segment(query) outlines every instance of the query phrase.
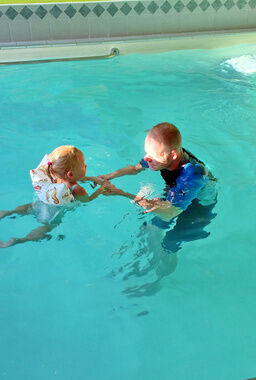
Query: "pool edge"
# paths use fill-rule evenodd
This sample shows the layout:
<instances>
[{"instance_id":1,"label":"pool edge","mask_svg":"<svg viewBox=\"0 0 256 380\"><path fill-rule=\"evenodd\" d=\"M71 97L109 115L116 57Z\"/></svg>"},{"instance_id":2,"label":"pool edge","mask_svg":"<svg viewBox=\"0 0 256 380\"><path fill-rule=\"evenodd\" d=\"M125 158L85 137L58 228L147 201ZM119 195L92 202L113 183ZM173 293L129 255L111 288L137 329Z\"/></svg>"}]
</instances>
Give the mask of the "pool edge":
<instances>
[{"instance_id":1,"label":"pool edge","mask_svg":"<svg viewBox=\"0 0 256 380\"><path fill-rule=\"evenodd\" d=\"M145 38L134 38L105 40L91 41L84 42L78 41L72 44L71 43L45 44L40 44L33 46L9 46L0 48L0 63L16 62L34 60L69 58L99 56L109 54L112 48L118 48L121 55L139 53L158 53L175 50L198 49L213 49L243 44L256 44L256 30L249 31L223 32L219 31L214 33L201 33L175 34L163 36L153 36Z\"/></svg>"}]
</instances>

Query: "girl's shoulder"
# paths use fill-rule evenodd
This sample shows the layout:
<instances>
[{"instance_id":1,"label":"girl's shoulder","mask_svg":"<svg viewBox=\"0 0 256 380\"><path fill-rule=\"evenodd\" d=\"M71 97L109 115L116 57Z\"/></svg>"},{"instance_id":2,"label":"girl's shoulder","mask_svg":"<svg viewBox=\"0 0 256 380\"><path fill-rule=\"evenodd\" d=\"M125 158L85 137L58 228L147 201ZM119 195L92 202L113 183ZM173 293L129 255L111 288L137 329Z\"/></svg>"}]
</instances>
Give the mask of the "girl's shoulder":
<instances>
[{"instance_id":1,"label":"girl's shoulder","mask_svg":"<svg viewBox=\"0 0 256 380\"><path fill-rule=\"evenodd\" d=\"M69 189L71 193L75 196L83 196L87 194L84 188L78 184L73 185L70 189Z\"/></svg>"}]
</instances>

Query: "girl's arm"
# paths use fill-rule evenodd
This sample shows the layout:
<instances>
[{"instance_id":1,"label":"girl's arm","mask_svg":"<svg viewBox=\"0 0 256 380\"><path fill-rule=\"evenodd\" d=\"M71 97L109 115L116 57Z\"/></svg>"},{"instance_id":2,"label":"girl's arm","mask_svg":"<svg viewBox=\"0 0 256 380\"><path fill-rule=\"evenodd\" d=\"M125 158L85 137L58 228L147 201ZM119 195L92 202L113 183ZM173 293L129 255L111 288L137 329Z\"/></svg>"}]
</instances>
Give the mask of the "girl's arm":
<instances>
[{"instance_id":1,"label":"girl's arm","mask_svg":"<svg viewBox=\"0 0 256 380\"><path fill-rule=\"evenodd\" d=\"M81 182L85 182L89 181L94 183L95 184L100 185L100 186L104 184L104 182L107 182L105 181L107 180L96 177L87 177L87 176L83 178L79 181Z\"/></svg>"},{"instance_id":2,"label":"girl's arm","mask_svg":"<svg viewBox=\"0 0 256 380\"><path fill-rule=\"evenodd\" d=\"M78 185L73 189L72 193L75 198L76 199L83 203L86 203L91 201L95 199L101 194L104 192L104 188L103 187L99 187L96 191L89 196L85 190L84 188L79 185Z\"/></svg>"}]
</instances>

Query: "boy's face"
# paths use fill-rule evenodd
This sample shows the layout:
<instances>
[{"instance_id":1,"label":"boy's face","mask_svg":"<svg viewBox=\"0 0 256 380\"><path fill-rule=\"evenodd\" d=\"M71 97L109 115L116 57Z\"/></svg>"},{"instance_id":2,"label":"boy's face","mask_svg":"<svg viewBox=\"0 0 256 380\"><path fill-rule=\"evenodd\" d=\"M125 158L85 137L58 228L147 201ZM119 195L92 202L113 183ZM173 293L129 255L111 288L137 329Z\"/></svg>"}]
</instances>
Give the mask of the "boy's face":
<instances>
[{"instance_id":1,"label":"boy's face","mask_svg":"<svg viewBox=\"0 0 256 380\"><path fill-rule=\"evenodd\" d=\"M148 164L150 169L156 171L161 170L167 168L171 165L172 161L172 153L169 147L159 141L148 135L145 140L145 150L146 154L144 158L144 159Z\"/></svg>"}]
</instances>

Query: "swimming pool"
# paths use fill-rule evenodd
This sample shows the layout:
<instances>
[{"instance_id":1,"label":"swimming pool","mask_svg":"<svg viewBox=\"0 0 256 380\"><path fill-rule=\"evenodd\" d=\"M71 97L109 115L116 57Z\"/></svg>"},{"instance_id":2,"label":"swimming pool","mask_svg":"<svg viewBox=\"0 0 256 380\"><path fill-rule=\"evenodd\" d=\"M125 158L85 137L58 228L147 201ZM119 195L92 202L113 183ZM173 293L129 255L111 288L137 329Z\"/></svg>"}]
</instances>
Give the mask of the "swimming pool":
<instances>
[{"instance_id":1,"label":"swimming pool","mask_svg":"<svg viewBox=\"0 0 256 380\"><path fill-rule=\"evenodd\" d=\"M162 244L167 231L151 225L152 215L144 215L126 199L115 197L102 197L65 215L62 224L52 232L51 240L18 245L0 252L0 308L1 312L0 377L4 379L87 379L91 380L108 379L243 379L255 376L255 323L256 311L255 300L256 274L255 251L255 168L253 164L255 153L255 124L256 46L245 45L237 47L213 50L176 51L152 55L138 54L118 57L114 60L2 67L0 71L0 118L2 178L0 209L8 209L32 200L33 193L28 171L39 163L44 154L63 144L72 144L84 151L89 175L103 174L129 163L137 163L143 156L143 144L146 131L160 121L171 121L179 127L183 136L183 145L207 163L218 180L218 201L213 211L216 215L205 228L208 237L182 243L178 252L164 251ZM113 181L117 186L134 193L148 184L154 195L160 194L163 185L159 175L148 171L133 177L120 178ZM23 236L38 225L33 217L1 219L1 240Z\"/></svg>"}]
</instances>

